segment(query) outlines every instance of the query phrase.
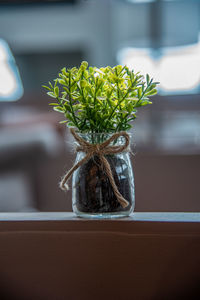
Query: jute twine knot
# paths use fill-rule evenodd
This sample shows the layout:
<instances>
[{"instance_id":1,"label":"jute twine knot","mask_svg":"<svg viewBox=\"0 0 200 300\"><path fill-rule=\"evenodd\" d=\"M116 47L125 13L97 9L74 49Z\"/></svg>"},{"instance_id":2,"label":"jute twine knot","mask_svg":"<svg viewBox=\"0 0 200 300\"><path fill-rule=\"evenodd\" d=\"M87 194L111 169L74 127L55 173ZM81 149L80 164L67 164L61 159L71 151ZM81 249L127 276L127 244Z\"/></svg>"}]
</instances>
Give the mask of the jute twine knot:
<instances>
[{"instance_id":1,"label":"jute twine knot","mask_svg":"<svg viewBox=\"0 0 200 300\"><path fill-rule=\"evenodd\" d=\"M126 208L130 203L122 196L117 187L114 180L112 173L111 168L109 163L105 157L105 155L111 154L115 154L120 153L126 151L130 151L129 146L130 142L130 138L127 132L123 131L115 133L108 139L104 142L99 144L91 144L79 136L72 127L70 130L75 139L78 143L76 150L78 152L82 151L86 154L84 158L78 162L65 174L60 183L60 188L63 190L68 190L67 182L75 170L81 166L92 157L96 154L98 156L102 165L103 166L108 177L114 193L118 201L123 208ZM110 145L111 142L115 140L120 137L124 137L125 141L124 145Z\"/></svg>"}]
</instances>

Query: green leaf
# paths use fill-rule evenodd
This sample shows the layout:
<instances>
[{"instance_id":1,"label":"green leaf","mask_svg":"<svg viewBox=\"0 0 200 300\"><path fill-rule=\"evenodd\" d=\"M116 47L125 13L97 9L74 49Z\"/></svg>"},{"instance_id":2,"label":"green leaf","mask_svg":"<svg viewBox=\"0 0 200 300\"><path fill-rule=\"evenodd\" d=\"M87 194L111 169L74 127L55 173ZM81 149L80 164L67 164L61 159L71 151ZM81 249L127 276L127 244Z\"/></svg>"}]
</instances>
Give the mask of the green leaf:
<instances>
[{"instance_id":1,"label":"green leaf","mask_svg":"<svg viewBox=\"0 0 200 300\"><path fill-rule=\"evenodd\" d=\"M56 98L56 94L55 96L54 92L48 92L47 94L52 97L55 98Z\"/></svg>"},{"instance_id":2,"label":"green leaf","mask_svg":"<svg viewBox=\"0 0 200 300\"><path fill-rule=\"evenodd\" d=\"M138 90L138 98L140 99L142 95L142 87L139 87Z\"/></svg>"},{"instance_id":3,"label":"green leaf","mask_svg":"<svg viewBox=\"0 0 200 300\"><path fill-rule=\"evenodd\" d=\"M131 113L133 108L132 105L133 104L130 104L126 106L127 111L130 113Z\"/></svg>"},{"instance_id":4,"label":"green leaf","mask_svg":"<svg viewBox=\"0 0 200 300\"><path fill-rule=\"evenodd\" d=\"M75 126L74 122L69 122L66 124L70 127L74 127Z\"/></svg>"},{"instance_id":5,"label":"green leaf","mask_svg":"<svg viewBox=\"0 0 200 300\"><path fill-rule=\"evenodd\" d=\"M54 79L54 83L55 81L54 86L54 90L55 88L56 87L58 82L58 78L56 79Z\"/></svg>"},{"instance_id":6,"label":"green leaf","mask_svg":"<svg viewBox=\"0 0 200 300\"><path fill-rule=\"evenodd\" d=\"M149 85L150 78L149 74L146 74L146 77L147 85Z\"/></svg>"},{"instance_id":7,"label":"green leaf","mask_svg":"<svg viewBox=\"0 0 200 300\"><path fill-rule=\"evenodd\" d=\"M65 110L60 106L56 106L58 107L53 107L53 109L57 112L65 113L64 112Z\"/></svg>"},{"instance_id":8,"label":"green leaf","mask_svg":"<svg viewBox=\"0 0 200 300\"><path fill-rule=\"evenodd\" d=\"M68 76L68 73L66 71L66 67L65 67L61 69L61 72L64 74L62 75Z\"/></svg>"},{"instance_id":9,"label":"green leaf","mask_svg":"<svg viewBox=\"0 0 200 300\"><path fill-rule=\"evenodd\" d=\"M50 91L52 90L50 87L43 85L41 86Z\"/></svg>"},{"instance_id":10,"label":"green leaf","mask_svg":"<svg viewBox=\"0 0 200 300\"><path fill-rule=\"evenodd\" d=\"M81 71L85 71L86 70L88 66L88 62L84 61L81 63L80 69Z\"/></svg>"},{"instance_id":11,"label":"green leaf","mask_svg":"<svg viewBox=\"0 0 200 300\"><path fill-rule=\"evenodd\" d=\"M67 93L68 95L69 93L69 89L67 87L63 87L63 88Z\"/></svg>"},{"instance_id":12,"label":"green leaf","mask_svg":"<svg viewBox=\"0 0 200 300\"><path fill-rule=\"evenodd\" d=\"M66 110L71 113L71 108L69 104L65 103L64 105L65 109Z\"/></svg>"},{"instance_id":13,"label":"green leaf","mask_svg":"<svg viewBox=\"0 0 200 300\"><path fill-rule=\"evenodd\" d=\"M50 81L49 80L49 84L52 89L53 89L53 87Z\"/></svg>"},{"instance_id":14,"label":"green leaf","mask_svg":"<svg viewBox=\"0 0 200 300\"><path fill-rule=\"evenodd\" d=\"M94 68L93 67L89 67L89 72L90 74L94 74Z\"/></svg>"},{"instance_id":15,"label":"green leaf","mask_svg":"<svg viewBox=\"0 0 200 300\"><path fill-rule=\"evenodd\" d=\"M54 89L54 94L55 92L56 97L59 97L59 89L57 85Z\"/></svg>"},{"instance_id":16,"label":"green leaf","mask_svg":"<svg viewBox=\"0 0 200 300\"><path fill-rule=\"evenodd\" d=\"M116 68L118 76L122 71L123 67L121 65L117 65Z\"/></svg>"},{"instance_id":17,"label":"green leaf","mask_svg":"<svg viewBox=\"0 0 200 300\"><path fill-rule=\"evenodd\" d=\"M80 83L81 88L85 88L87 85L87 81L85 80L81 80Z\"/></svg>"},{"instance_id":18,"label":"green leaf","mask_svg":"<svg viewBox=\"0 0 200 300\"><path fill-rule=\"evenodd\" d=\"M97 99L101 101L105 101L106 99L106 97L102 97L98 96Z\"/></svg>"},{"instance_id":19,"label":"green leaf","mask_svg":"<svg viewBox=\"0 0 200 300\"><path fill-rule=\"evenodd\" d=\"M146 93L145 94L145 95L152 96L156 94L157 94L157 90L155 89L154 89Z\"/></svg>"},{"instance_id":20,"label":"green leaf","mask_svg":"<svg viewBox=\"0 0 200 300\"><path fill-rule=\"evenodd\" d=\"M131 128L132 126L130 124L126 124L125 126L125 130L127 130Z\"/></svg>"},{"instance_id":21,"label":"green leaf","mask_svg":"<svg viewBox=\"0 0 200 300\"><path fill-rule=\"evenodd\" d=\"M154 82L152 85L151 83L150 90L151 90L155 88L156 86L156 84Z\"/></svg>"},{"instance_id":22,"label":"green leaf","mask_svg":"<svg viewBox=\"0 0 200 300\"><path fill-rule=\"evenodd\" d=\"M152 104L152 102L150 101L145 100L145 101L140 102L140 106L144 106L150 104Z\"/></svg>"},{"instance_id":23,"label":"green leaf","mask_svg":"<svg viewBox=\"0 0 200 300\"><path fill-rule=\"evenodd\" d=\"M136 97L129 97L127 98L126 99L126 100L131 101L137 102L139 99Z\"/></svg>"},{"instance_id":24,"label":"green leaf","mask_svg":"<svg viewBox=\"0 0 200 300\"><path fill-rule=\"evenodd\" d=\"M72 115L69 113L65 113L65 115L69 120L73 122L74 121Z\"/></svg>"},{"instance_id":25,"label":"green leaf","mask_svg":"<svg viewBox=\"0 0 200 300\"><path fill-rule=\"evenodd\" d=\"M82 109L82 105L78 104L74 105L73 106L74 111L76 111Z\"/></svg>"},{"instance_id":26,"label":"green leaf","mask_svg":"<svg viewBox=\"0 0 200 300\"><path fill-rule=\"evenodd\" d=\"M61 79L58 79L58 81L61 85L65 85L66 84L65 80Z\"/></svg>"}]
</instances>

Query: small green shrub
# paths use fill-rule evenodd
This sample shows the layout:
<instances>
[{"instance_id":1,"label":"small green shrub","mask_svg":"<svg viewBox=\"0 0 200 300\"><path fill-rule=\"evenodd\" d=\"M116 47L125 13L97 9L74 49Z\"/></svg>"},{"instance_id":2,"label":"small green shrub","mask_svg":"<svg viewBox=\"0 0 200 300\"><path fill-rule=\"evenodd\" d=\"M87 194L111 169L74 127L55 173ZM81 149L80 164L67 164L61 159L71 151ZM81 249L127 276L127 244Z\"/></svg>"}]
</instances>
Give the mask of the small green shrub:
<instances>
[{"instance_id":1,"label":"small green shrub","mask_svg":"<svg viewBox=\"0 0 200 300\"><path fill-rule=\"evenodd\" d=\"M89 132L93 133L108 132L116 132L132 128L131 122L136 118L137 109L142 106L153 103L148 99L157 93L156 85L159 83L152 80L147 73L145 78L139 72L135 73L126 66L118 65L112 68L108 66L104 68L88 67L88 63L83 61L79 68L74 67L70 69L63 68L53 83L49 82L49 86L43 86L47 91L48 95L55 99L54 103L50 103L55 111L63 113L66 119L60 123L66 123L68 127L75 127L81 132Z\"/></svg>"}]
</instances>

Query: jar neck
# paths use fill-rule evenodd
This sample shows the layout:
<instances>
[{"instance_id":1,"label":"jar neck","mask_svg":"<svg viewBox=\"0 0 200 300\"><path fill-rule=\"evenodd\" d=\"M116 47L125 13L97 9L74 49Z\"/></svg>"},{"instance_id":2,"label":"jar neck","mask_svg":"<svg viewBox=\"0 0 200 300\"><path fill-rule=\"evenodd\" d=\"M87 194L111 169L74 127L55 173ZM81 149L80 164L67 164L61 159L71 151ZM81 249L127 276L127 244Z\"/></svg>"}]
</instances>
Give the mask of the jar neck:
<instances>
[{"instance_id":1,"label":"jar neck","mask_svg":"<svg viewBox=\"0 0 200 300\"><path fill-rule=\"evenodd\" d=\"M78 133L80 137L86 141L91 144L100 144L104 142L113 136L114 133ZM122 136L117 137L114 141L110 143L110 145L114 145L118 146L120 145L124 145L125 141L125 138Z\"/></svg>"}]
</instances>

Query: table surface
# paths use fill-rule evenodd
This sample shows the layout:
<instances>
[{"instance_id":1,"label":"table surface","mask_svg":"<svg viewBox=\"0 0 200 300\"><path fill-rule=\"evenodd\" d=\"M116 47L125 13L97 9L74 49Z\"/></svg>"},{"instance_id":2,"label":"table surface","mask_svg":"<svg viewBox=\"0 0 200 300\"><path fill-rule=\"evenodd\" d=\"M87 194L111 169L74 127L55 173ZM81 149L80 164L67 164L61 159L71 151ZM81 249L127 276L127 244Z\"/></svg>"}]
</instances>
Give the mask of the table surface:
<instances>
[{"instance_id":1,"label":"table surface","mask_svg":"<svg viewBox=\"0 0 200 300\"><path fill-rule=\"evenodd\" d=\"M0 213L0 222L3 221L76 221L83 222L87 221L94 222L106 222L110 221L115 222L131 222L135 221L168 222L200 222L200 213L198 212L191 213L183 212L136 212L130 215L129 217L113 219L112 220L108 219L89 219L81 218L77 217L74 213L70 212L29 212L9 213Z\"/></svg>"},{"instance_id":2,"label":"table surface","mask_svg":"<svg viewBox=\"0 0 200 300\"><path fill-rule=\"evenodd\" d=\"M74 213L66 212L33 212L31 213L0 213L0 233L11 232L74 232L78 233L82 232L111 233L118 234L145 235L150 236L154 235L159 236L173 235L196 236L200 237L200 213L159 213L135 212L130 217L115 219L90 219L78 218Z\"/></svg>"},{"instance_id":3,"label":"table surface","mask_svg":"<svg viewBox=\"0 0 200 300\"><path fill-rule=\"evenodd\" d=\"M27 299L46 299L50 300L73 299L93 300L108 299L196 299L196 295L199 291L200 239L200 213L134 213L129 218L110 220L93 220L77 218L73 213L65 212L35 213L0 213L0 259L1 273L7 280L8 294L13 287L14 296L7 297L10 299L21 298L18 294L22 291ZM192 296L196 290L195 297Z\"/></svg>"}]
</instances>

